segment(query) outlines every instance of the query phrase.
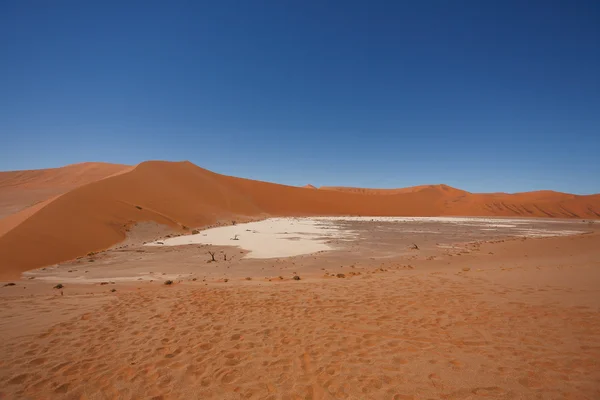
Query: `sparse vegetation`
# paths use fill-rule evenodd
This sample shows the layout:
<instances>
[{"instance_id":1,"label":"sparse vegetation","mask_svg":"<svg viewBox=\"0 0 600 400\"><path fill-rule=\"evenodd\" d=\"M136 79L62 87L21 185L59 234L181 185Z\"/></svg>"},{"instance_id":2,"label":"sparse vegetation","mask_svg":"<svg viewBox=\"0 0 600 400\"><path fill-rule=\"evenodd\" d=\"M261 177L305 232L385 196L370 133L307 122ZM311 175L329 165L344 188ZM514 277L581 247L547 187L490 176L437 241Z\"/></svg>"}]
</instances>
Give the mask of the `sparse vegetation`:
<instances>
[{"instance_id":1,"label":"sparse vegetation","mask_svg":"<svg viewBox=\"0 0 600 400\"><path fill-rule=\"evenodd\" d=\"M216 262L215 256L215 252L208 251L208 253L211 257L211 260L207 261L210 262Z\"/></svg>"},{"instance_id":2,"label":"sparse vegetation","mask_svg":"<svg viewBox=\"0 0 600 400\"><path fill-rule=\"evenodd\" d=\"M17 284L10 282L12 283L7 283L3 286L5 287L10 286L14 286Z\"/></svg>"},{"instance_id":3,"label":"sparse vegetation","mask_svg":"<svg viewBox=\"0 0 600 400\"><path fill-rule=\"evenodd\" d=\"M192 234L198 234L201 232L197 229L193 229L195 230L192 230Z\"/></svg>"},{"instance_id":4,"label":"sparse vegetation","mask_svg":"<svg viewBox=\"0 0 600 400\"><path fill-rule=\"evenodd\" d=\"M142 210L142 207L138 205L134 206L139 210Z\"/></svg>"},{"instance_id":5,"label":"sparse vegetation","mask_svg":"<svg viewBox=\"0 0 600 400\"><path fill-rule=\"evenodd\" d=\"M224 282L228 282L230 280L226 278L225 277Z\"/></svg>"},{"instance_id":6,"label":"sparse vegetation","mask_svg":"<svg viewBox=\"0 0 600 400\"><path fill-rule=\"evenodd\" d=\"M172 285L174 282L171 280L167 280L163 283L166 285Z\"/></svg>"},{"instance_id":7,"label":"sparse vegetation","mask_svg":"<svg viewBox=\"0 0 600 400\"><path fill-rule=\"evenodd\" d=\"M233 238L230 239L233 240L239 240L238 236L240 236L236 234Z\"/></svg>"},{"instance_id":8,"label":"sparse vegetation","mask_svg":"<svg viewBox=\"0 0 600 400\"><path fill-rule=\"evenodd\" d=\"M419 250L419 249L418 245L413 243L411 247L411 249L415 250Z\"/></svg>"},{"instance_id":9,"label":"sparse vegetation","mask_svg":"<svg viewBox=\"0 0 600 400\"><path fill-rule=\"evenodd\" d=\"M345 274L341 273L339 273L335 276L337 276L337 278L345 278Z\"/></svg>"},{"instance_id":10,"label":"sparse vegetation","mask_svg":"<svg viewBox=\"0 0 600 400\"><path fill-rule=\"evenodd\" d=\"M223 256L224 256L224 261L227 261L227 255L225 252Z\"/></svg>"},{"instance_id":11,"label":"sparse vegetation","mask_svg":"<svg viewBox=\"0 0 600 400\"><path fill-rule=\"evenodd\" d=\"M244 279L249 281L253 279L250 277L247 277Z\"/></svg>"},{"instance_id":12,"label":"sparse vegetation","mask_svg":"<svg viewBox=\"0 0 600 400\"><path fill-rule=\"evenodd\" d=\"M291 279L296 280L300 280L301 278L297 275L296 275Z\"/></svg>"},{"instance_id":13,"label":"sparse vegetation","mask_svg":"<svg viewBox=\"0 0 600 400\"><path fill-rule=\"evenodd\" d=\"M55 287L54 285L54 289L60 289L64 288L64 285L59 283L59 285L58 283Z\"/></svg>"},{"instance_id":14,"label":"sparse vegetation","mask_svg":"<svg viewBox=\"0 0 600 400\"><path fill-rule=\"evenodd\" d=\"M236 221L234 219L232 222L232 225L236 225Z\"/></svg>"},{"instance_id":15,"label":"sparse vegetation","mask_svg":"<svg viewBox=\"0 0 600 400\"><path fill-rule=\"evenodd\" d=\"M116 289L114 288L110 290L112 291L110 292L116 292Z\"/></svg>"}]
</instances>

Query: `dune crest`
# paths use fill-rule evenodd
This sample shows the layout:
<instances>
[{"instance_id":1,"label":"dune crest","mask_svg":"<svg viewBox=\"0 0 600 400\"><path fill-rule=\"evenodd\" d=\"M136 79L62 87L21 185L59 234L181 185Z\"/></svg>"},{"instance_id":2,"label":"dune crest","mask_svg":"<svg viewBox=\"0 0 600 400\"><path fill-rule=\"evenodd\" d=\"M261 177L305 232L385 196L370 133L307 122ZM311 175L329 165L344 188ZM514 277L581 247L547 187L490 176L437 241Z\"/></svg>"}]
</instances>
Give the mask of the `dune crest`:
<instances>
[{"instance_id":1,"label":"dune crest","mask_svg":"<svg viewBox=\"0 0 600 400\"><path fill-rule=\"evenodd\" d=\"M189 162L148 161L135 167L115 166L113 176L83 184L64 193L36 211L0 237L0 278L17 277L24 271L67 260L109 247L125 239L127 230L137 222L152 221L181 230L204 226L221 220L229 221L245 217L339 215L376 216L506 216L580 218L600 218L600 195L584 196L557 193L539 192L515 194L474 194L444 185L427 185L414 188L386 190L379 192L368 189L356 191L335 189L313 190L221 175L201 168ZM60 182L59 178L52 179L36 178L43 182ZM80 182L86 181L82 173ZM0 182L11 182L9 178ZM31 182L22 178L22 182Z\"/></svg>"},{"instance_id":2,"label":"dune crest","mask_svg":"<svg viewBox=\"0 0 600 400\"><path fill-rule=\"evenodd\" d=\"M439 184L435 185L422 185L403 188L382 189L372 188L343 187L329 186L323 186L318 189L327 190L349 193L373 195L392 195L396 194L417 192L429 189L433 190L437 190L441 192L451 193L452 192L457 195L463 194L467 194L468 192L460 190L444 184Z\"/></svg>"},{"instance_id":3,"label":"dune crest","mask_svg":"<svg viewBox=\"0 0 600 400\"><path fill-rule=\"evenodd\" d=\"M7 216L15 214L29 207L41 203L75 188L98 180L131 170L131 166L98 162L85 162L87 163L73 164L58 168L0 172L0 220Z\"/></svg>"}]
</instances>

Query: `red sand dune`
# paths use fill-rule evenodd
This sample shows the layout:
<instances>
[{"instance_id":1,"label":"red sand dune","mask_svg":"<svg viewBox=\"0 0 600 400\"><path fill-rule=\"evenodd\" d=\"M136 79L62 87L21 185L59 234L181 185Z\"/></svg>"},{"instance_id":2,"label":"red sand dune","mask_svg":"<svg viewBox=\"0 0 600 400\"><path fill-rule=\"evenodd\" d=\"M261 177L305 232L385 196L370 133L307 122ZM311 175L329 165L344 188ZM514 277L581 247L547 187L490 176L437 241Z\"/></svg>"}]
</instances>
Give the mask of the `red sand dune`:
<instances>
[{"instance_id":1,"label":"red sand dune","mask_svg":"<svg viewBox=\"0 0 600 400\"><path fill-rule=\"evenodd\" d=\"M66 192L79 186L99 180L131 169L134 167L124 165L93 162L74 164L59 168L35 170L0 172L0 218L17 213L26 208Z\"/></svg>"},{"instance_id":2,"label":"red sand dune","mask_svg":"<svg viewBox=\"0 0 600 400\"><path fill-rule=\"evenodd\" d=\"M391 195L405 193L418 192L427 189L434 189L446 192L452 192L456 195L466 194L467 192L442 184L437 185L422 185L404 188L384 189L361 188L349 187L333 187L323 186L318 189L323 190L330 190L348 193L371 195Z\"/></svg>"},{"instance_id":3,"label":"red sand dune","mask_svg":"<svg viewBox=\"0 0 600 400\"><path fill-rule=\"evenodd\" d=\"M48 202L0 237L0 278L18 277L21 272L81 256L89 252L107 248L124 239L128 227L140 221L153 221L176 228L204 226L218 221L246 217L331 215L432 216L448 215L548 217L571 218L600 218L600 195L582 196L550 192L537 192L514 194L473 194L443 185L430 185L399 190L395 192L371 190L356 193L351 190L312 190L220 175L198 167L190 162L167 162L154 161L142 163L129 171L123 166L115 166L116 175L77 187ZM81 176L79 182L87 181Z\"/></svg>"}]
</instances>

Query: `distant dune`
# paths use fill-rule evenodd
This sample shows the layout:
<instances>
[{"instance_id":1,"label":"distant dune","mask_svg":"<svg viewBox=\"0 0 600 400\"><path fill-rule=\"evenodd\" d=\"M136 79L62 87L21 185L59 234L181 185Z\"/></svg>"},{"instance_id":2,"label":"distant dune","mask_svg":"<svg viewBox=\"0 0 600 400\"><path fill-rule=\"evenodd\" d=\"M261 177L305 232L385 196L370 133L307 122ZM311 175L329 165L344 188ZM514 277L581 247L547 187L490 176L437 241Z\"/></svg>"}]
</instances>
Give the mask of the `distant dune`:
<instances>
[{"instance_id":1,"label":"distant dune","mask_svg":"<svg viewBox=\"0 0 600 400\"><path fill-rule=\"evenodd\" d=\"M201 227L215 222L247 217L332 215L395 216L505 216L575 218L600 218L600 195L581 196L546 191L514 194L474 194L444 185L428 185L403 189L322 188L313 190L221 175L201 168L189 162L172 162L150 161L134 167L93 163L70 166L55 170L29 171L0 173L0 198L18 199L15 209L27 216L15 221L15 212L0 220L0 226L11 220L11 228L0 232L0 278L18 277L21 272L67 260L109 247L123 240L129 227L140 221L154 221L177 229ZM23 208L34 199L38 201L36 208ZM19 190L29 194L19 197Z\"/></svg>"},{"instance_id":2,"label":"distant dune","mask_svg":"<svg viewBox=\"0 0 600 400\"><path fill-rule=\"evenodd\" d=\"M405 193L418 192L427 189L434 189L449 193L452 192L456 195L460 195L469 193L443 184L438 185L422 185L404 188L384 189L359 188L351 187L333 187L323 186L318 189L323 190L330 190L349 193L372 195L391 195Z\"/></svg>"}]
</instances>

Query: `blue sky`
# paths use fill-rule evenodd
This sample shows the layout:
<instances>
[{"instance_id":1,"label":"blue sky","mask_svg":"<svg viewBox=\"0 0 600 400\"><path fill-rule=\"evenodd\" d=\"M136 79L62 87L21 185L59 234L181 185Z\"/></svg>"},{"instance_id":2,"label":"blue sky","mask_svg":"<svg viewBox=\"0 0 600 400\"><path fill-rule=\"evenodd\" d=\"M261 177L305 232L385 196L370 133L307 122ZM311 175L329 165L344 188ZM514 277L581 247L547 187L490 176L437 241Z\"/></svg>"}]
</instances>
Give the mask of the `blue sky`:
<instances>
[{"instance_id":1,"label":"blue sky","mask_svg":"<svg viewBox=\"0 0 600 400\"><path fill-rule=\"evenodd\" d=\"M584 194L600 192L600 2L594 1L321 1L66 1L0 0L0 170L42 168L86 161L101 161L133 164L149 159L188 160L216 172L293 185L338 185L372 187L400 187L430 183L444 183L474 192L550 189Z\"/></svg>"}]
</instances>

